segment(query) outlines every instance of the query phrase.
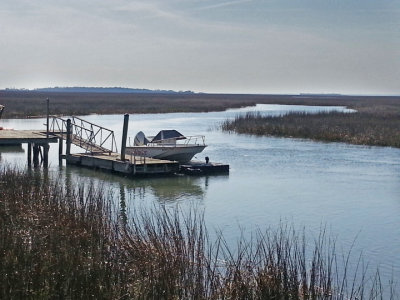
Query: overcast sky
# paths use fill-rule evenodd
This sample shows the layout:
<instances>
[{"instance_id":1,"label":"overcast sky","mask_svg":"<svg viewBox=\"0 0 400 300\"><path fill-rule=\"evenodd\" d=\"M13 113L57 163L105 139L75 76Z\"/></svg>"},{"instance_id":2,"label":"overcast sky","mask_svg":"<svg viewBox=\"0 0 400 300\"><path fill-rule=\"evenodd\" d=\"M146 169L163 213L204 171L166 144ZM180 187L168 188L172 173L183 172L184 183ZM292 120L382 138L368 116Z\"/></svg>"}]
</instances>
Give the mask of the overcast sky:
<instances>
[{"instance_id":1,"label":"overcast sky","mask_svg":"<svg viewBox=\"0 0 400 300\"><path fill-rule=\"evenodd\" d=\"M0 0L0 88L29 88L63 86L116 86L136 88L187 90L200 92L255 93L303 93L400 94L400 0L158 0Z\"/></svg>"}]
</instances>

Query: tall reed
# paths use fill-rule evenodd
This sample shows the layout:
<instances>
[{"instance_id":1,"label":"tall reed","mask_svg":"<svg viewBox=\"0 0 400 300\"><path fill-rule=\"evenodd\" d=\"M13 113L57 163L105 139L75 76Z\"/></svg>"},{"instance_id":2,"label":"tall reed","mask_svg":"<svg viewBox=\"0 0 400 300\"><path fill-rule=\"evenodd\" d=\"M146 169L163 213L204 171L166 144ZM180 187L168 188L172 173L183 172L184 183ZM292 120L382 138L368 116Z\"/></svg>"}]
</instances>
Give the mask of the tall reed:
<instances>
[{"instance_id":1,"label":"tall reed","mask_svg":"<svg viewBox=\"0 0 400 300\"><path fill-rule=\"evenodd\" d=\"M344 142L354 144L383 146L400 147L400 119L398 114L378 114L363 112L352 113L330 112L323 112L315 114L292 112L285 115L279 116L264 116L259 113L249 113L242 115L238 115L234 120L225 120L221 126L222 130L245 134L278 136L285 137L305 138L322 141L339 142Z\"/></svg>"},{"instance_id":2,"label":"tall reed","mask_svg":"<svg viewBox=\"0 0 400 300\"><path fill-rule=\"evenodd\" d=\"M202 214L193 209L186 211L157 206L150 210L138 209L127 218L119 216L119 212L111 203L117 202L111 194L90 185L78 186L71 190L69 186L48 177L42 173L3 168L0 172L0 299L38 298L101 299L382 299L387 295L393 299L397 297L395 285L386 287L379 281L379 273L369 276L360 259L353 262L356 268L350 268L350 255L343 258L336 250L336 241L322 229L319 237L311 242L306 239L304 230L299 233L292 226L281 224L278 229L258 230L251 239L239 238L235 247L219 233L216 238L210 239Z\"/></svg>"}]
</instances>

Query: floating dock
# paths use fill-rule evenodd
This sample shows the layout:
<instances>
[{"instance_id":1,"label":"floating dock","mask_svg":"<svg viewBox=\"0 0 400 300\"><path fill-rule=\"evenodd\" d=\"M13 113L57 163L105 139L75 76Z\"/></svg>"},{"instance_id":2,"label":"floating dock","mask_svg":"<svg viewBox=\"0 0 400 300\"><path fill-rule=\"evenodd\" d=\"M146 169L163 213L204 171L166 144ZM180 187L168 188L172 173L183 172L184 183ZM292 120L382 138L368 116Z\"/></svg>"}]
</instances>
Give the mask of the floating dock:
<instances>
[{"instance_id":1,"label":"floating dock","mask_svg":"<svg viewBox=\"0 0 400 300\"><path fill-rule=\"evenodd\" d=\"M100 153L96 154L70 154L65 156L66 162L68 164L109 171L130 176L140 176L163 175L173 174L179 172L179 163L174 161L162 160L144 157L126 156L125 160L121 160L121 155L117 153Z\"/></svg>"},{"instance_id":2,"label":"floating dock","mask_svg":"<svg viewBox=\"0 0 400 300\"><path fill-rule=\"evenodd\" d=\"M211 162L206 163L198 161L191 161L187 163L180 165L180 173L186 174L189 175L194 175L201 176L199 175L221 174L228 174L229 172L229 166L228 164L224 164Z\"/></svg>"}]
</instances>

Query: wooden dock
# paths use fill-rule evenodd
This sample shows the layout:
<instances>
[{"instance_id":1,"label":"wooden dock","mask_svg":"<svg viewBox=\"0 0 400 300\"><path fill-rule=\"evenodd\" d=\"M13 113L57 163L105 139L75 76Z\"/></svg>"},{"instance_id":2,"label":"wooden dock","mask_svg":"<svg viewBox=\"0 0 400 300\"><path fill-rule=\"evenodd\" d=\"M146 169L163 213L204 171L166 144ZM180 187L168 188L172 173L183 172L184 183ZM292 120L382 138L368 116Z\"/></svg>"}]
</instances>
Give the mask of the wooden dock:
<instances>
[{"instance_id":1,"label":"wooden dock","mask_svg":"<svg viewBox=\"0 0 400 300\"><path fill-rule=\"evenodd\" d=\"M41 158L44 166L47 167L48 165L48 160L49 144L59 142L57 137L46 134L46 132L35 130L10 130L4 129L0 131L0 146L11 145L15 145L28 144L28 151L27 156L28 162L28 166L30 166L32 162L32 150L33 152L33 162L34 166L38 166L40 163L39 158Z\"/></svg>"},{"instance_id":2,"label":"wooden dock","mask_svg":"<svg viewBox=\"0 0 400 300\"><path fill-rule=\"evenodd\" d=\"M62 159L65 159L67 164L108 171L130 176L143 176L166 175L181 173L191 175L204 175L222 173L229 173L229 165L214 163L210 163L207 158L207 163L197 162L191 162L181 165L175 161L163 160L139 156L125 155L129 115L125 115L124 119L123 134L120 153L115 153L116 145L114 132L110 130L76 117L65 120L54 116L50 127L48 115L47 127L46 131L32 130L0 130L0 145L20 145L26 143L28 144L28 166L30 166L32 161L32 149L33 151L33 162L34 166L39 166L39 160L41 157L44 167L48 166L49 143L59 143L59 162L62 163ZM71 145L73 144L87 151L85 153L71 154ZM66 140L66 149L65 154L63 154L63 140ZM105 147L107 140L111 145L110 149Z\"/></svg>"},{"instance_id":3,"label":"wooden dock","mask_svg":"<svg viewBox=\"0 0 400 300\"><path fill-rule=\"evenodd\" d=\"M34 130L10 130L4 129L6 130L0 130L0 145L18 145L26 143L39 144L57 143L59 138L50 135L47 139L46 132Z\"/></svg>"},{"instance_id":4,"label":"wooden dock","mask_svg":"<svg viewBox=\"0 0 400 300\"><path fill-rule=\"evenodd\" d=\"M69 164L86 167L94 169L99 169L119 173L124 175L133 176L165 175L173 174L179 171L179 163L174 161L162 160L145 157L129 156L125 156L125 160L121 160L121 155L117 153L99 153L95 154L70 154L65 156L68 165Z\"/></svg>"}]
</instances>

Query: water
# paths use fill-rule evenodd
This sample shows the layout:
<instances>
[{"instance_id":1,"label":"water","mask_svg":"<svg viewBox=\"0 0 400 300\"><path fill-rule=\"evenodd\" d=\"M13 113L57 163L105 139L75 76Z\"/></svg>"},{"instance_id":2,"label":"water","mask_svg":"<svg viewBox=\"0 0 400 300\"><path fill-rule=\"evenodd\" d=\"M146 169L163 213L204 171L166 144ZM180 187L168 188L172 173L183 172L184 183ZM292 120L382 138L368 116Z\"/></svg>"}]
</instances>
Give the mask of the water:
<instances>
[{"instance_id":1,"label":"water","mask_svg":"<svg viewBox=\"0 0 400 300\"><path fill-rule=\"evenodd\" d=\"M325 143L298 139L248 136L225 133L214 129L224 120L249 111L259 111L263 114L283 114L289 111L305 111L310 112L335 110L350 111L342 107L316 107L273 105L259 105L255 107L229 110L224 112L130 115L129 134L132 138L140 129L148 135L154 135L161 129L175 129L186 135L206 135L207 148L196 157L200 160L209 155L211 161L228 163L231 167L229 175L221 176L132 179L70 166L59 168L57 156L58 146L51 144L50 159L50 171L56 176L66 177L76 182L89 181L110 186L118 199L122 191L126 201L127 209L132 210L138 205L148 207L160 204L168 206L197 207L205 211L205 219L209 228L221 230L226 238L233 243L241 235L239 227L250 233L256 228L277 227L281 221L293 224L297 228L305 227L310 236L318 236L322 225L338 238L338 249L350 250L353 241L355 257L361 252L373 268L379 266L384 284L393 276L398 282L400 277L400 264L398 258L400 247L400 149L385 147L373 147L349 145L340 143ZM82 118L115 131L119 147L122 133L123 115L91 115ZM2 120L2 126L18 129L44 128L45 119L29 119L25 120ZM1 154L2 164L9 163L24 166L26 159L25 147L14 154L15 148L3 148Z\"/></svg>"}]
</instances>

